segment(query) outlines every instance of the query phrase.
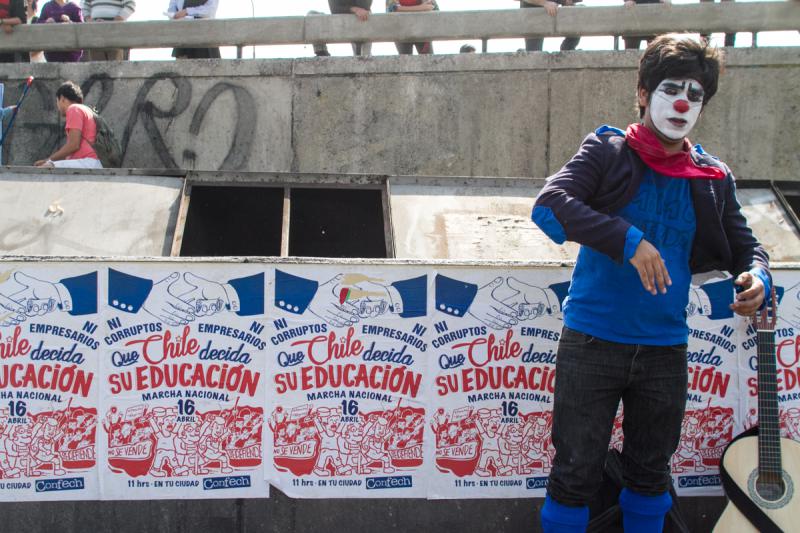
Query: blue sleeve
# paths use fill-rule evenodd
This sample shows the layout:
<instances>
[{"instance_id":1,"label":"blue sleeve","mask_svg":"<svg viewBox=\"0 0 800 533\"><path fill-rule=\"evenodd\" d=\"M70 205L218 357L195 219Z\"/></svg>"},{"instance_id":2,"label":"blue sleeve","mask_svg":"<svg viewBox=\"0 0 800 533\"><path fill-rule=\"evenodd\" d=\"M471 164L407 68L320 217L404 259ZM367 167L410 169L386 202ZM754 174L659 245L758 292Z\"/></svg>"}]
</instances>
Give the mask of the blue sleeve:
<instances>
[{"instance_id":1,"label":"blue sleeve","mask_svg":"<svg viewBox=\"0 0 800 533\"><path fill-rule=\"evenodd\" d=\"M733 317L733 311L729 308L733 301L734 288L733 283L733 278L729 278L718 282L708 283L701 286L698 288L705 292L708 297L711 307L711 313L707 318L714 320L728 319Z\"/></svg>"},{"instance_id":2,"label":"blue sleeve","mask_svg":"<svg viewBox=\"0 0 800 533\"><path fill-rule=\"evenodd\" d=\"M152 280L137 277L109 268L108 289L108 304L112 307L130 313L137 313L149 295L153 285Z\"/></svg>"},{"instance_id":3,"label":"blue sleeve","mask_svg":"<svg viewBox=\"0 0 800 533\"><path fill-rule=\"evenodd\" d=\"M626 263L634 256L637 248L644 236L643 232L634 226L632 225L628 230L626 237L624 250L623 261Z\"/></svg>"},{"instance_id":4,"label":"blue sleeve","mask_svg":"<svg viewBox=\"0 0 800 533\"><path fill-rule=\"evenodd\" d=\"M435 279L435 301L436 309L447 314L454 316L462 316L467 312L477 293L478 285L457 280L441 275L437 275Z\"/></svg>"},{"instance_id":5,"label":"blue sleeve","mask_svg":"<svg viewBox=\"0 0 800 533\"><path fill-rule=\"evenodd\" d=\"M69 293L72 300L72 309L69 314L75 316L91 314L97 313L97 271L83 275L64 279L59 282L64 285Z\"/></svg>"},{"instance_id":6,"label":"blue sleeve","mask_svg":"<svg viewBox=\"0 0 800 533\"><path fill-rule=\"evenodd\" d=\"M536 205L532 212L532 221L552 240L558 244L563 244L566 240L566 234L562 224L558 221L550 207Z\"/></svg>"},{"instance_id":7,"label":"blue sleeve","mask_svg":"<svg viewBox=\"0 0 800 533\"><path fill-rule=\"evenodd\" d=\"M618 135L605 133L601 135L591 134L586 137L578 151L557 173L549 177L536 198L531 218L550 238L559 243L570 241L586 246L606 255L619 264L623 262L627 235L631 224L622 217L595 210L591 205L603 181L613 174L606 161L618 156L626 140Z\"/></svg>"},{"instance_id":8,"label":"blue sleeve","mask_svg":"<svg viewBox=\"0 0 800 533\"><path fill-rule=\"evenodd\" d=\"M425 275L419 277L395 282L390 284L397 290L401 297L403 302L403 312L399 314L400 317L405 318L424 316L426 314L427 296L427 276Z\"/></svg>"},{"instance_id":9,"label":"blue sleeve","mask_svg":"<svg viewBox=\"0 0 800 533\"><path fill-rule=\"evenodd\" d=\"M300 314L304 313L317 291L319 285L318 282L292 275L276 269L275 278L275 306L295 314Z\"/></svg>"},{"instance_id":10,"label":"blue sleeve","mask_svg":"<svg viewBox=\"0 0 800 533\"><path fill-rule=\"evenodd\" d=\"M761 280L764 286L765 294L764 302L760 308L763 308L770 298L772 285L771 278L769 274L759 267L755 267L750 270L751 274Z\"/></svg>"},{"instance_id":11,"label":"blue sleeve","mask_svg":"<svg viewBox=\"0 0 800 533\"><path fill-rule=\"evenodd\" d=\"M264 314L264 294L265 278L263 273L247 277L232 279L227 282L236 290L240 303L240 310L235 313L239 316L245 316L260 315Z\"/></svg>"}]
</instances>

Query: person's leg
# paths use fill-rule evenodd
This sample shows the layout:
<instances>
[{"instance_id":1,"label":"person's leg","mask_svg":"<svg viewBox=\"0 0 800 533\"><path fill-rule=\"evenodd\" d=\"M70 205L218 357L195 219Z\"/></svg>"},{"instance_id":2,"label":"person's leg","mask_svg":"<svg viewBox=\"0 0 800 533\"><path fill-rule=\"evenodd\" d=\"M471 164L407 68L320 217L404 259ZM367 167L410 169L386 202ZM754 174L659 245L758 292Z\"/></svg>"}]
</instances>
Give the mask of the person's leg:
<instances>
[{"instance_id":1,"label":"person's leg","mask_svg":"<svg viewBox=\"0 0 800 533\"><path fill-rule=\"evenodd\" d=\"M615 415L629 374L630 359L635 350L634 346L606 342L564 327L557 353L552 439L556 451L547 489L551 504L546 503L542 511L542 523L545 531L581 531L586 528L581 517L588 519L587 504L599 488Z\"/></svg>"},{"instance_id":2,"label":"person's leg","mask_svg":"<svg viewBox=\"0 0 800 533\"><path fill-rule=\"evenodd\" d=\"M626 489L620 497L620 501L627 530L646 532L661 531L665 514L669 511L672 502L668 492L671 485L670 460L679 442L686 401L688 374L687 370L686 345L655 347L641 346L633 361L631 373L631 383L623 395L623 430L624 436L622 457L623 477Z\"/></svg>"},{"instance_id":3,"label":"person's leg","mask_svg":"<svg viewBox=\"0 0 800 533\"><path fill-rule=\"evenodd\" d=\"M727 47L733 47L735 44L736 33L726 33L725 35L724 46ZM719 0L722 2L732 2L735 0Z\"/></svg>"},{"instance_id":4,"label":"person's leg","mask_svg":"<svg viewBox=\"0 0 800 533\"><path fill-rule=\"evenodd\" d=\"M313 48L314 54L319 57L326 57L330 56L326 43L313 43ZM324 13L312 10L307 12L307 16L313 16L324 15Z\"/></svg>"},{"instance_id":5,"label":"person's leg","mask_svg":"<svg viewBox=\"0 0 800 533\"><path fill-rule=\"evenodd\" d=\"M576 49L580 41L580 37L566 37L562 42L560 48L561 51L570 51Z\"/></svg>"},{"instance_id":6,"label":"person's leg","mask_svg":"<svg viewBox=\"0 0 800 533\"><path fill-rule=\"evenodd\" d=\"M98 61L121 60L122 53L121 55L122 49L90 49L88 51L89 61ZM117 52L119 52L119 59L117 59Z\"/></svg>"},{"instance_id":7,"label":"person's leg","mask_svg":"<svg viewBox=\"0 0 800 533\"><path fill-rule=\"evenodd\" d=\"M52 166L55 168L73 168L96 169L102 169L102 163L98 159L90 158L85 158L83 159L78 159L54 161Z\"/></svg>"},{"instance_id":8,"label":"person's leg","mask_svg":"<svg viewBox=\"0 0 800 533\"><path fill-rule=\"evenodd\" d=\"M420 42L415 44L418 54L422 55L425 54L433 54L433 49L432 42Z\"/></svg>"},{"instance_id":9,"label":"person's leg","mask_svg":"<svg viewBox=\"0 0 800 533\"><path fill-rule=\"evenodd\" d=\"M413 53L413 43L403 42L396 42L395 45L399 55L409 55Z\"/></svg>"},{"instance_id":10,"label":"person's leg","mask_svg":"<svg viewBox=\"0 0 800 533\"><path fill-rule=\"evenodd\" d=\"M370 42L353 42L352 45L354 56L367 57L371 55L371 51L372 43Z\"/></svg>"},{"instance_id":11,"label":"person's leg","mask_svg":"<svg viewBox=\"0 0 800 533\"><path fill-rule=\"evenodd\" d=\"M643 37L639 36L627 36L623 38L625 45L625 49L633 49L638 50L642 41Z\"/></svg>"},{"instance_id":12,"label":"person's leg","mask_svg":"<svg viewBox=\"0 0 800 533\"><path fill-rule=\"evenodd\" d=\"M709 42L711 38L711 34L709 33L701 33L700 36L701 40L706 42L707 43ZM701 4L702 3L712 3L715 1L713 0L699 0Z\"/></svg>"},{"instance_id":13,"label":"person's leg","mask_svg":"<svg viewBox=\"0 0 800 533\"><path fill-rule=\"evenodd\" d=\"M662 533L665 519L673 503L669 492L665 492L652 496L643 495L624 487L619 497L619 504L623 514L623 524L624 530L639 533Z\"/></svg>"},{"instance_id":14,"label":"person's leg","mask_svg":"<svg viewBox=\"0 0 800 533\"><path fill-rule=\"evenodd\" d=\"M589 510L588 506L571 506L563 505L552 498L548 492L541 513L542 532L546 533L584 533L589 522Z\"/></svg>"},{"instance_id":15,"label":"person's leg","mask_svg":"<svg viewBox=\"0 0 800 533\"><path fill-rule=\"evenodd\" d=\"M525 38L525 51L541 51L543 46L543 38ZM537 6L525 3L524 1L520 1L520 8L541 8L541 6Z\"/></svg>"},{"instance_id":16,"label":"person's leg","mask_svg":"<svg viewBox=\"0 0 800 533\"><path fill-rule=\"evenodd\" d=\"M526 51L541 51L543 47L543 38L529 38L531 39L525 38L525 47Z\"/></svg>"}]
</instances>

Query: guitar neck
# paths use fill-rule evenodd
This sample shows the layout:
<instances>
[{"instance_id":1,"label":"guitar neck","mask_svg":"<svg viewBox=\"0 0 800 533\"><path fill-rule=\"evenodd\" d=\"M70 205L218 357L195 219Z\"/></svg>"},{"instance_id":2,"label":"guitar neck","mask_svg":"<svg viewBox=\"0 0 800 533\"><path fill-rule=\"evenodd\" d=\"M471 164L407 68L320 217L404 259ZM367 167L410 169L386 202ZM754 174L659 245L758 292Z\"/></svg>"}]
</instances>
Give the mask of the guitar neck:
<instances>
[{"instance_id":1,"label":"guitar neck","mask_svg":"<svg viewBox=\"0 0 800 533\"><path fill-rule=\"evenodd\" d=\"M779 407L777 395L776 361L775 350L775 329L757 329L758 359L758 398L759 430L758 439L759 461L759 477L763 480L769 482L776 482L781 479L782 468L781 459L780 436Z\"/></svg>"}]
</instances>

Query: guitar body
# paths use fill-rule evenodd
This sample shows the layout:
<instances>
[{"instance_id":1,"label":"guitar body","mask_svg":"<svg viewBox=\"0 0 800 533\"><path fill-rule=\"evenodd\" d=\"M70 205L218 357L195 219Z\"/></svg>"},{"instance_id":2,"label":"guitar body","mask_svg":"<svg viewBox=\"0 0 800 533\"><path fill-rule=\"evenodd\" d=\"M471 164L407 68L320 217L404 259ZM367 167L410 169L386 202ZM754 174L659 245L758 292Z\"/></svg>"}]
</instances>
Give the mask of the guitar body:
<instances>
[{"instance_id":1,"label":"guitar body","mask_svg":"<svg viewBox=\"0 0 800 533\"><path fill-rule=\"evenodd\" d=\"M775 502L766 502L756 492L753 484L758 471L758 436L743 437L731 444L725 455L723 466L740 489L779 527L787 533L798 530L800 515L800 443L789 439L780 438L781 457L783 465L785 494ZM713 531L716 533L759 532L733 503L729 502Z\"/></svg>"}]
</instances>

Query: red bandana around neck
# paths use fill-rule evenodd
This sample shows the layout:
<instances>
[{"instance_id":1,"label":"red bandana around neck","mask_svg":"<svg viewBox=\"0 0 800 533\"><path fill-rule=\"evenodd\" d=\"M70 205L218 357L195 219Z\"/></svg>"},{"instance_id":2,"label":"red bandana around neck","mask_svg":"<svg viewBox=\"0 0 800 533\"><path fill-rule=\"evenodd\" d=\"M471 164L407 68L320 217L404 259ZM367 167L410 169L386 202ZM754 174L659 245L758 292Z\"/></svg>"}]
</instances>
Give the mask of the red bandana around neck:
<instances>
[{"instance_id":1,"label":"red bandana around neck","mask_svg":"<svg viewBox=\"0 0 800 533\"><path fill-rule=\"evenodd\" d=\"M626 142L640 157L648 166L661 175L678 178L713 179L723 179L726 175L724 170L715 166L700 166L692 159L690 151L691 146L687 138L683 140L684 144L681 151L673 154L667 154L657 137L652 131L642 124L630 124L626 132Z\"/></svg>"}]
</instances>

